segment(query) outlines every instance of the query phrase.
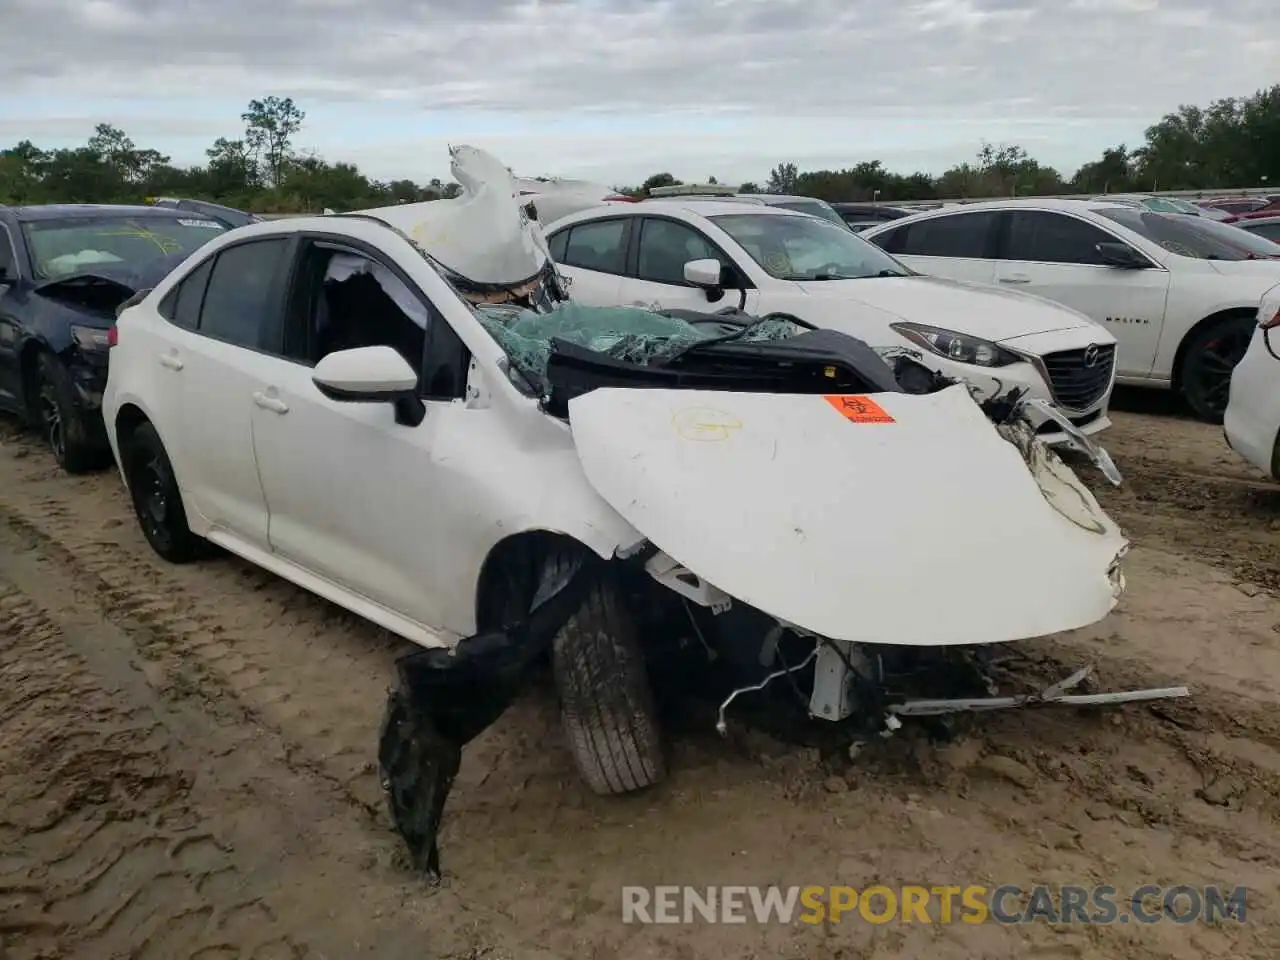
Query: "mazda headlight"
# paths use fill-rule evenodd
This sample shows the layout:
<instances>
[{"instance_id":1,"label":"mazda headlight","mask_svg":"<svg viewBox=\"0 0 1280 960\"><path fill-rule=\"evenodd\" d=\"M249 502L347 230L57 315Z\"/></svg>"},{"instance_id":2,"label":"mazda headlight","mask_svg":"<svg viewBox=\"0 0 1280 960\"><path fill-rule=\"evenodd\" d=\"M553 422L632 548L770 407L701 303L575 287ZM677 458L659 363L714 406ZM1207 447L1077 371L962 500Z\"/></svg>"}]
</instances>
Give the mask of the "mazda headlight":
<instances>
[{"instance_id":1,"label":"mazda headlight","mask_svg":"<svg viewBox=\"0 0 1280 960\"><path fill-rule=\"evenodd\" d=\"M909 322L891 323L892 329L928 351L956 362L985 367L1000 367L1016 362L1022 359L989 341L954 331L923 324Z\"/></svg>"}]
</instances>

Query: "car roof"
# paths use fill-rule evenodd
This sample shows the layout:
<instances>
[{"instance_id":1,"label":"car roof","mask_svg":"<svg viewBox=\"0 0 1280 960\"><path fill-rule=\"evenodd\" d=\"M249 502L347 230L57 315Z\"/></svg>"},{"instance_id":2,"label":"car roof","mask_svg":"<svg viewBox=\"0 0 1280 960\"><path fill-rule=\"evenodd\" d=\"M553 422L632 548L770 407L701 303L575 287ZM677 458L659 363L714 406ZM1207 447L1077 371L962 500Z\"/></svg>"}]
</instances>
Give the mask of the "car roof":
<instances>
[{"instance_id":1,"label":"car roof","mask_svg":"<svg viewBox=\"0 0 1280 960\"><path fill-rule=\"evenodd\" d=\"M797 195L766 194L754 193L748 193L744 194L738 194L737 196L756 199L765 204L775 205L785 202L808 201L806 202L827 203L819 198Z\"/></svg>"},{"instance_id":2,"label":"car roof","mask_svg":"<svg viewBox=\"0 0 1280 960\"><path fill-rule=\"evenodd\" d=\"M1017 209L1058 210L1063 212L1080 213L1109 209L1133 210L1130 204L1113 201L1026 197L1024 198L1009 198L958 203L913 214L909 217L886 222L886 224L901 225L905 220L947 214L975 211Z\"/></svg>"},{"instance_id":3,"label":"car roof","mask_svg":"<svg viewBox=\"0 0 1280 960\"><path fill-rule=\"evenodd\" d=\"M1252 226L1257 225L1268 225L1280 223L1280 214L1272 216L1258 217L1240 220L1233 225L1237 226L1243 229L1248 229Z\"/></svg>"},{"instance_id":4,"label":"car roof","mask_svg":"<svg viewBox=\"0 0 1280 960\"><path fill-rule=\"evenodd\" d=\"M60 219L73 219L112 216L150 216L168 219L182 218L191 212L172 208L142 205L86 204L66 203L17 207L9 208L17 219L25 222Z\"/></svg>"},{"instance_id":5,"label":"car roof","mask_svg":"<svg viewBox=\"0 0 1280 960\"><path fill-rule=\"evenodd\" d=\"M769 204L744 203L732 198L672 197L670 198L648 198L637 208L641 211L655 210L680 211L706 217L729 215L800 216L810 216L807 214Z\"/></svg>"}]
</instances>

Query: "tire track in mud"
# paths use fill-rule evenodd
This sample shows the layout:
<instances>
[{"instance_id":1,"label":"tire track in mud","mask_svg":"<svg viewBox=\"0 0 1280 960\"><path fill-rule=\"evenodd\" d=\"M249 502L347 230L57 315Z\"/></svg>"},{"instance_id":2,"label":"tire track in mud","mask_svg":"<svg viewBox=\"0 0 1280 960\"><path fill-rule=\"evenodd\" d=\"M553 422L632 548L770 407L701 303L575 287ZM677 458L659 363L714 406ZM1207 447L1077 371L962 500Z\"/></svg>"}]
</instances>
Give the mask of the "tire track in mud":
<instances>
[{"instance_id":1,"label":"tire track in mud","mask_svg":"<svg viewBox=\"0 0 1280 960\"><path fill-rule=\"evenodd\" d=\"M351 801L331 780L285 763L288 745L246 717L239 704L210 696L196 665L180 656L138 654L135 638L78 595L76 579L40 543L14 544L0 534L0 940L5 960L33 957L243 958L321 960L375 950L378 957L420 960L429 954L416 900L424 894L393 866L401 856L396 838L352 815ZM434 947L450 941L443 931L429 940Z\"/></svg>"},{"instance_id":2,"label":"tire track in mud","mask_svg":"<svg viewBox=\"0 0 1280 960\"><path fill-rule=\"evenodd\" d=\"M137 650L150 659L179 654L203 669L187 671L187 680L205 700L240 704L247 718L278 732L288 728L286 763L330 779L368 819L380 817L383 801L373 765L374 741L394 658L409 645L264 571L230 557L217 557L182 568L164 569L149 555L122 493L102 483L66 498L41 496L26 504L9 492L0 497L0 514L12 531L35 538L94 592L107 617L143 626ZM76 501L95 495L87 516ZM187 589L194 578L202 589Z\"/></svg>"},{"instance_id":3,"label":"tire track in mud","mask_svg":"<svg viewBox=\"0 0 1280 960\"><path fill-rule=\"evenodd\" d=\"M247 879L232 859L226 837L208 829L191 801L192 774L176 761L164 727L147 707L112 696L41 608L8 582L0 582L0 901L0 952L7 957L66 956L168 958L295 958L307 956L307 948L285 932L265 899L244 889Z\"/></svg>"},{"instance_id":4,"label":"tire track in mud","mask_svg":"<svg viewBox=\"0 0 1280 960\"><path fill-rule=\"evenodd\" d=\"M292 773L296 782L317 784L332 794L331 816L363 825L380 818L381 799L371 767L374 735L398 642L273 576L229 558L177 568L152 559L114 474L71 480L42 469L33 485L23 481L38 465L7 462L0 451L0 541L25 540L77 578L81 594L131 633L156 686L239 732L231 757L262 753ZM1264 861L1279 862L1272 803L1280 793L1267 750L1280 745L1280 731L1262 706L1215 691L1195 689L1193 702L1168 706L1169 721L1138 705L1098 714L1059 708L984 718L970 729L984 754L1008 757L1026 766L1032 783L1024 792L964 764L935 773L930 766L939 745L916 751L921 737L897 737L854 766L863 791L857 822L879 843L901 831L903 796L964 811L952 830L1004 834L1001 870L1056 857L1039 839L1043 819L1106 826L1117 849L1134 846L1128 867L1149 857L1166 881L1195 875L1200 848L1215 851L1229 877ZM464 798L478 810L465 832L492 831L480 841L491 854L520 864L520 882L542 882L537 910L511 911L535 931L553 932L567 898L558 891L561 878L524 859L531 846L512 837L538 823L539 806L551 806L554 824L557 800L545 789L513 798L500 817L486 815L490 799ZM755 775L740 755L726 777L724 747L712 738L703 756L677 773L685 789L723 794L726 781L743 781L742 808L734 807L735 831L780 814L805 830L829 829L830 808L798 809L826 799L822 773L810 775L803 802L777 809L777 794L749 786ZM670 838L698 846L676 804L663 793L650 802L660 809L668 842L649 841L621 824L600 825L580 812L566 819L610 848L629 851L620 865L599 865L620 877L648 858L672 856ZM1089 652L1110 687L1163 685L1147 664ZM457 843L445 856L468 862L468 911L477 910L475 894L498 896L509 879L488 878L472 852ZM1068 643L1035 648L1039 670L1053 680L1079 664L1080 649ZM357 861L339 865L333 882L350 891L376 881ZM531 942L491 913L484 941ZM1238 777L1241 788L1213 794L1227 802L1208 804L1194 795L1217 780ZM472 922L437 900L429 916L445 928ZM945 846L959 868L986 871L988 858ZM507 749L520 757L535 748L522 731L503 730ZM704 936L689 957L727 953ZM1192 853L1167 855L1162 846L1174 834ZM1126 957L1173 956L1173 952L1126 948ZM599 943L620 942L614 930L597 926ZM519 761L520 774L543 768L543 759ZM758 831L752 853L771 856ZM1096 872L1077 850L1074 868ZM568 864L584 869L582 859L566 853Z\"/></svg>"},{"instance_id":5,"label":"tire track in mud","mask_svg":"<svg viewBox=\"0 0 1280 960\"><path fill-rule=\"evenodd\" d=\"M1101 482L1090 483L1103 506L1114 516L1135 542L1157 542L1229 570L1237 579L1255 584L1280 595L1280 486L1231 470L1215 474L1166 459L1127 455L1123 457L1124 484L1118 489Z\"/></svg>"}]
</instances>

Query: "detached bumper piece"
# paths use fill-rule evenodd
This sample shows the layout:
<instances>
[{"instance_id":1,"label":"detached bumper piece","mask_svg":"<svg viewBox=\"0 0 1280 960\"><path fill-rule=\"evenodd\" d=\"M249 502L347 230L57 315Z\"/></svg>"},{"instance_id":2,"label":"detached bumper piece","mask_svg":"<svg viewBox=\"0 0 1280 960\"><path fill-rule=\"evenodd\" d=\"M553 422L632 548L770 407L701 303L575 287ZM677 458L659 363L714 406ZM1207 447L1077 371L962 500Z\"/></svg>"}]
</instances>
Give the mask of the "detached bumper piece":
<instances>
[{"instance_id":1,"label":"detached bumper piece","mask_svg":"<svg viewBox=\"0 0 1280 960\"><path fill-rule=\"evenodd\" d=\"M1015 696L968 698L919 699L888 706L887 711L890 716L931 716L963 712L975 712L1044 705L1089 706L1104 706L1161 699L1184 698L1190 696L1188 688L1184 686L1089 694L1071 694L1066 692L1075 688L1091 675L1094 667L1090 664L1078 670L1062 680L1035 693Z\"/></svg>"},{"instance_id":2,"label":"detached bumper piece","mask_svg":"<svg viewBox=\"0 0 1280 960\"><path fill-rule=\"evenodd\" d=\"M568 553L547 559L527 617L502 630L479 634L462 640L453 649L421 649L398 660L399 686L390 692L379 736L379 772L394 827L407 845L413 868L433 885L441 880L438 834L446 801L460 766L462 748L491 725L509 708L526 684L533 667L549 647L558 629L582 602L595 557Z\"/></svg>"}]
</instances>

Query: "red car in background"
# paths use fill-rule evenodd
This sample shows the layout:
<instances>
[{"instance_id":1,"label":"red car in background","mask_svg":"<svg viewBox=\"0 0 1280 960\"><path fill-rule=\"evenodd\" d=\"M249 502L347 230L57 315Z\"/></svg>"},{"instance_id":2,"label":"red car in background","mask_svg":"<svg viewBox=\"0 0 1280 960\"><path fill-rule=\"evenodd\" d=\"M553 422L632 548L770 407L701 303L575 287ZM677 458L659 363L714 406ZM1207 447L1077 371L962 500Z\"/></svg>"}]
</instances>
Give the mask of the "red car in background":
<instances>
[{"instance_id":1,"label":"red car in background","mask_svg":"<svg viewBox=\"0 0 1280 960\"><path fill-rule=\"evenodd\" d=\"M1230 197L1201 201L1199 205L1224 211L1232 215L1222 221L1228 223L1260 216L1272 216L1280 214L1280 195L1266 196Z\"/></svg>"}]
</instances>

